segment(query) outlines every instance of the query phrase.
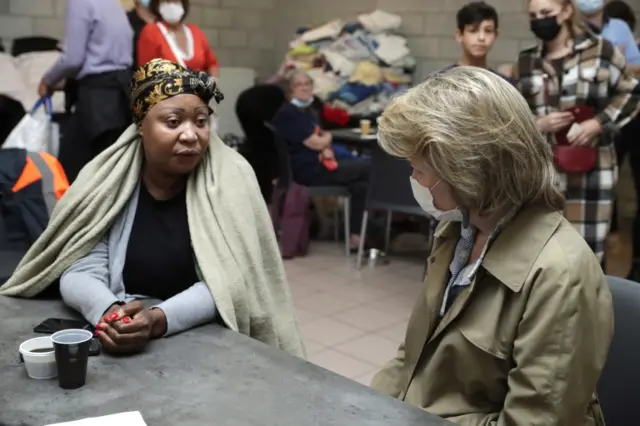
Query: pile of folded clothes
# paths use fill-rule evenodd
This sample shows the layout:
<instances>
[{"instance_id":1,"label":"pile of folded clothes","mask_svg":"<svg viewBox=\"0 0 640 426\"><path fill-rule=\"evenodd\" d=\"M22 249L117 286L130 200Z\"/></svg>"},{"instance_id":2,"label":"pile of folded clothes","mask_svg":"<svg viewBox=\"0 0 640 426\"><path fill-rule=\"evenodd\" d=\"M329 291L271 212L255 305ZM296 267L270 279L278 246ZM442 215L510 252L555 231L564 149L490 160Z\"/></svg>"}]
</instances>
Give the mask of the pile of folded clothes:
<instances>
[{"instance_id":1,"label":"pile of folded clothes","mask_svg":"<svg viewBox=\"0 0 640 426\"><path fill-rule=\"evenodd\" d=\"M406 91L410 84L416 63L407 46L407 40L398 33L401 23L401 17L379 10L358 16L355 22L333 21L319 27L298 29L296 40L291 42L287 57L298 68L306 70L314 80L315 95L332 106L345 110L352 115L374 115L382 111L393 95Z\"/></svg>"}]
</instances>

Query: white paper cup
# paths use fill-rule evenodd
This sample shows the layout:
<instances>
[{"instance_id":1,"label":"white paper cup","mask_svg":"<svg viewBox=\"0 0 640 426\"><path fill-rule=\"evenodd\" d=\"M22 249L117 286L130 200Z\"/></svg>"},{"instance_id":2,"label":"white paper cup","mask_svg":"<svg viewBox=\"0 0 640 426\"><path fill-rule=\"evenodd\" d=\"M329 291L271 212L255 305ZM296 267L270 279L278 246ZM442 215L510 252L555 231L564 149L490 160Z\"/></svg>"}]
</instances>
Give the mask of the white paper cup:
<instances>
[{"instance_id":1,"label":"white paper cup","mask_svg":"<svg viewBox=\"0 0 640 426\"><path fill-rule=\"evenodd\" d=\"M27 340L20 345L19 351L22 356L28 376L34 379L52 379L57 377L57 371L53 341L49 335L44 337L39 337ZM32 352L39 349L50 349L50 352Z\"/></svg>"}]
</instances>

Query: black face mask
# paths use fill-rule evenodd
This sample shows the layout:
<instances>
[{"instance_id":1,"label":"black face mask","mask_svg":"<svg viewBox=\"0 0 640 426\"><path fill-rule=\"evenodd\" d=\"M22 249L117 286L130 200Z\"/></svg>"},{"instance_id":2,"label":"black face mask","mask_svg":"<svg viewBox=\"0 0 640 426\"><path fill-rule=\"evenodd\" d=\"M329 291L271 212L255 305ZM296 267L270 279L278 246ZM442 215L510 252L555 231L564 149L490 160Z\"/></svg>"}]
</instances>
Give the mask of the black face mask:
<instances>
[{"instance_id":1,"label":"black face mask","mask_svg":"<svg viewBox=\"0 0 640 426\"><path fill-rule=\"evenodd\" d=\"M531 19L530 24L530 28L534 35L541 40L547 42L554 40L558 35L562 29L561 25L557 21L557 16L548 17L536 19Z\"/></svg>"}]
</instances>

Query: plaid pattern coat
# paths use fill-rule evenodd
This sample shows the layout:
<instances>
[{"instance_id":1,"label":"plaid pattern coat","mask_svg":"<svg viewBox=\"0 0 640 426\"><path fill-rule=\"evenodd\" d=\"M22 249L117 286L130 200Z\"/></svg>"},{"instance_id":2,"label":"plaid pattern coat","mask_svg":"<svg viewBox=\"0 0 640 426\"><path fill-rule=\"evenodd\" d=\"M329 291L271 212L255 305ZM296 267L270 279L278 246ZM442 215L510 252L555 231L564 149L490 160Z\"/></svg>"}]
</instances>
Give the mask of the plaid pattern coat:
<instances>
[{"instance_id":1,"label":"plaid pattern coat","mask_svg":"<svg viewBox=\"0 0 640 426\"><path fill-rule=\"evenodd\" d=\"M585 239L598 257L602 260L604 255L605 241L609 231L613 208L614 193L618 170L613 140L619 129L628 123L638 112L640 102L638 82L627 69L624 56L607 41L591 33L576 38L572 52L563 59L563 74L560 79L553 65L544 58L541 45L521 51L514 71L517 87L526 99L533 113L539 117L576 106L585 105L593 109L604 130L594 143L598 150L596 166L591 172L569 175L559 172L558 183L564 191L567 202L564 214ZM546 134L549 144L555 144L554 134Z\"/></svg>"}]
</instances>

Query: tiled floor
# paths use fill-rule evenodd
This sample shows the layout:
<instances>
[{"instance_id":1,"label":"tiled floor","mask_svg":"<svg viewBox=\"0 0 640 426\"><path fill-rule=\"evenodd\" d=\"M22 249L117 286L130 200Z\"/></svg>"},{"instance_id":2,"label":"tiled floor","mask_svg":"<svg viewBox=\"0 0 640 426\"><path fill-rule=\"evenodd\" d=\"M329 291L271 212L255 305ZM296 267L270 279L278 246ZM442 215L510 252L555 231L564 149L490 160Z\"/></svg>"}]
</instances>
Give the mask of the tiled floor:
<instances>
[{"instance_id":1,"label":"tiled floor","mask_svg":"<svg viewBox=\"0 0 640 426\"><path fill-rule=\"evenodd\" d=\"M423 265L420 259L393 258L389 264L370 268L365 264L360 272L354 269L355 255L346 260L340 244L313 241L309 256L292 260L284 261L309 361L369 386L373 374L384 364L393 357L405 333L406 325L422 283ZM610 246L608 273L620 276L626 275L630 259L628 234L626 230Z\"/></svg>"},{"instance_id":2,"label":"tiled floor","mask_svg":"<svg viewBox=\"0 0 640 426\"><path fill-rule=\"evenodd\" d=\"M287 272L299 321L309 360L325 368L368 385L374 373L384 364L393 357L404 335L407 322L421 285L423 270L420 260L394 259L387 265L379 265L372 269L365 264L361 271L355 271L355 256L346 259L340 245L334 243L312 242L312 251L308 257L285 261L285 268Z\"/></svg>"}]
</instances>

